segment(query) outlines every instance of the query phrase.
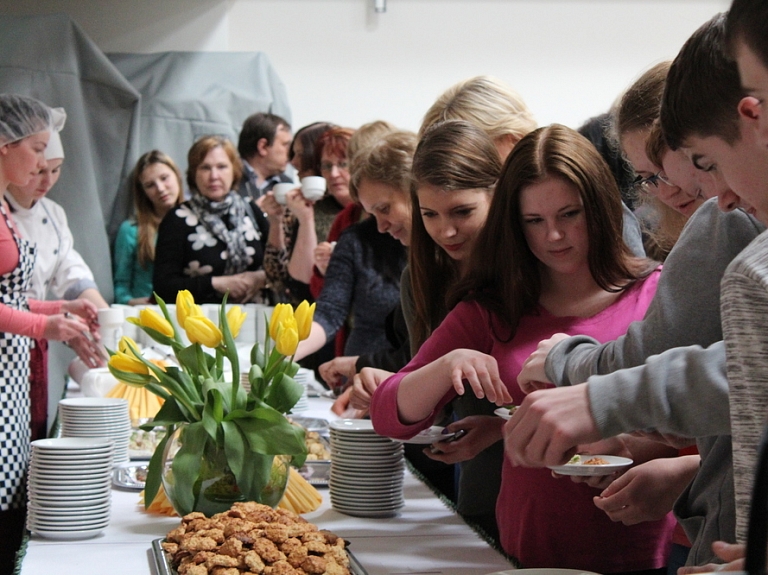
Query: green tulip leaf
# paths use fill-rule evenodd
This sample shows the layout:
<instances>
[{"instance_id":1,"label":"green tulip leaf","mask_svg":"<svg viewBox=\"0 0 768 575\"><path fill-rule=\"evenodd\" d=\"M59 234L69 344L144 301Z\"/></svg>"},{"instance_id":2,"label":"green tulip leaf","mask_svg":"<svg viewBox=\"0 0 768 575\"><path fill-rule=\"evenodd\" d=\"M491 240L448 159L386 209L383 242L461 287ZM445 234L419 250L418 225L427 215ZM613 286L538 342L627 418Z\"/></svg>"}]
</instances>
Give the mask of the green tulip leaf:
<instances>
[{"instance_id":1,"label":"green tulip leaf","mask_svg":"<svg viewBox=\"0 0 768 575\"><path fill-rule=\"evenodd\" d=\"M267 484L270 478L274 456L255 453L249 453L248 457L244 458L242 469L237 479L238 486L245 497L246 500L260 501L262 491Z\"/></svg>"},{"instance_id":2,"label":"green tulip leaf","mask_svg":"<svg viewBox=\"0 0 768 575\"><path fill-rule=\"evenodd\" d=\"M209 440L207 432L201 422L196 422L185 427L180 438L181 447L174 457L171 467L174 484L174 498L181 509L177 509L182 516L188 514L194 509L196 501L196 489L200 489L196 485L200 472L205 447Z\"/></svg>"},{"instance_id":3,"label":"green tulip leaf","mask_svg":"<svg viewBox=\"0 0 768 575\"><path fill-rule=\"evenodd\" d=\"M274 378L263 401L281 413L286 413L290 411L300 399L304 391L304 387L292 378L283 373L278 373Z\"/></svg>"},{"instance_id":4,"label":"green tulip leaf","mask_svg":"<svg viewBox=\"0 0 768 575\"><path fill-rule=\"evenodd\" d=\"M162 426L166 427L189 421L188 416L181 409L175 398L171 397L163 404L153 420L141 426L141 429L150 430L155 427Z\"/></svg>"},{"instance_id":5,"label":"green tulip leaf","mask_svg":"<svg viewBox=\"0 0 768 575\"><path fill-rule=\"evenodd\" d=\"M246 441L238 427L232 422L225 421L220 424L223 430L224 444L225 451L229 465L239 485L245 459Z\"/></svg>"},{"instance_id":6,"label":"green tulip leaf","mask_svg":"<svg viewBox=\"0 0 768 575\"><path fill-rule=\"evenodd\" d=\"M164 455L165 448L175 429L172 423L168 427L165 436L157 445L149 463L147 474L145 482L144 499L145 509L149 508L155 498L161 484L163 471L165 466Z\"/></svg>"}]
</instances>

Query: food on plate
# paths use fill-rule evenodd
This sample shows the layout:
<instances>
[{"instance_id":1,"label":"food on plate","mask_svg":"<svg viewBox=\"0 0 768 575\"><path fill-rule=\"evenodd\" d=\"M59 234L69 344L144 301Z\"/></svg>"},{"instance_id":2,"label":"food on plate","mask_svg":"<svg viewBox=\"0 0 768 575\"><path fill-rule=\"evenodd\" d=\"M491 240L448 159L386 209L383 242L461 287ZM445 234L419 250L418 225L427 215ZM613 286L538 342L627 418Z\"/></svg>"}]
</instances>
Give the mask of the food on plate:
<instances>
[{"instance_id":1,"label":"food on plate","mask_svg":"<svg viewBox=\"0 0 768 575\"><path fill-rule=\"evenodd\" d=\"M317 526L284 509L275 509L253 502L234 503L230 510L207 518L202 513L194 512L182 518L181 525L168 533L162 546L179 575L238 575L242 573L261 573L265 575L300 574L350 575L349 560L343 539L330 532L318 530Z\"/></svg>"},{"instance_id":2,"label":"food on plate","mask_svg":"<svg viewBox=\"0 0 768 575\"><path fill-rule=\"evenodd\" d=\"M322 502L322 496L295 468L291 467L287 487L283 497L277 507L283 508L298 514L311 512L317 509Z\"/></svg>"},{"instance_id":3,"label":"food on plate","mask_svg":"<svg viewBox=\"0 0 768 575\"><path fill-rule=\"evenodd\" d=\"M156 447L163 438L165 433L164 428L157 428L149 431L133 428L131 434L129 441L129 453L136 454L142 454L150 457L154 452Z\"/></svg>"},{"instance_id":4,"label":"food on plate","mask_svg":"<svg viewBox=\"0 0 768 575\"><path fill-rule=\"evenodd\" d=\"M598 457L593 457L583 462L583 465L606 465L610 464L610 462L602 458Z\"/></svg>"},{"instance_id":5,"label":"food on plate","mask_svg":"<svg viewBox=\"0 0 768 575\"><path fill-rule=\"evenodd\" d=\"M331 454L329 450L319 434L316 432L307 431L305 437L305 441L307 449L307 461L327 460L331 460Z\"/></svg>"},{"instance_id":6,"label":"food on plate","mask_svg":"<svg viewBox=\"0 0 768 575\"><path fill-rule=\"evenodd\" d=\"M584 459L585 456L580 455L576 454L567 463L567 465L608 465L611 463L604 458L598 457L592 457L588 459Z\"/></svg>"}]
</instances>

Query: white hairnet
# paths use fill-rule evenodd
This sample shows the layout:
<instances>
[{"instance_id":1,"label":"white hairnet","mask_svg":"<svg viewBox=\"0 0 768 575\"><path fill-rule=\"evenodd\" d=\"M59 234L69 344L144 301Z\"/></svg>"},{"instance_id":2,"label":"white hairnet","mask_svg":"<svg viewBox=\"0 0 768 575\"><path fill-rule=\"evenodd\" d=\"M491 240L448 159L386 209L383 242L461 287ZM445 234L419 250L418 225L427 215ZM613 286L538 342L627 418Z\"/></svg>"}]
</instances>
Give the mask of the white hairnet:
<instances>
[{"instance_id":1,"label":"white hairnet","mask_svg":"<svg viewBox=\"0 0 768 575\"><path fill-rule=\"evenodd\" d=\"M50 108L45 104L33 98L11 94L0 94L0 145L16 142L33 134L45 131L54 132L53 120Z\"/></svg>"},{"instance_id":2,"label":"white hairnet","mask_svg":"<svg viewBox=\"0 0 768 575\"><path fill-rule=\"evenodd\" d=\"M65 158L64 151L60 135L60 132L63 128L66 121L66 113L64 109L60 107L51 109L52 113L53 127L48 144L45 150L45 159L48 160L61 159Z\"/></svg>"}]
</instances>

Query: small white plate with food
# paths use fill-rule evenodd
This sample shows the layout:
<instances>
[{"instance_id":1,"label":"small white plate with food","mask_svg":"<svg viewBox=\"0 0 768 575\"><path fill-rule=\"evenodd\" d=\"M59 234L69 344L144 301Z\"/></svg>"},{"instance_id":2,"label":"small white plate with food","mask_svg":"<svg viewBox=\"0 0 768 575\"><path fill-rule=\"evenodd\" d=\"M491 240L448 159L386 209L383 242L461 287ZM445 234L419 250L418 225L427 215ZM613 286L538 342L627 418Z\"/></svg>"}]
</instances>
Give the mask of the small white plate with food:
<instances>
[{"instance_id":1,"label":"small white plate with food","mask_svg":"<svg viewBox=\"0 0 768 575\"><path fill-rule=\"evenodd\" d=\"M579 455L574 455L567 464L559 466L551 466L548 468L557 473L562 475L583 476L595 476L608 475L627 468L632 465L633 460L628 458L616 456L602 455L590 455L583 454Z\"/></svg>"},{"instance_id":2,"label":"small white plate with food","mask_svg":"<svg viewBox=\"0 0 768 575\"><path fill-rule=\"evenodd\" d=\"M517 406L511 405L505 405L494 410L494 414L508 421L512 416L517 408Z\"/></svg>"}]
</instances>

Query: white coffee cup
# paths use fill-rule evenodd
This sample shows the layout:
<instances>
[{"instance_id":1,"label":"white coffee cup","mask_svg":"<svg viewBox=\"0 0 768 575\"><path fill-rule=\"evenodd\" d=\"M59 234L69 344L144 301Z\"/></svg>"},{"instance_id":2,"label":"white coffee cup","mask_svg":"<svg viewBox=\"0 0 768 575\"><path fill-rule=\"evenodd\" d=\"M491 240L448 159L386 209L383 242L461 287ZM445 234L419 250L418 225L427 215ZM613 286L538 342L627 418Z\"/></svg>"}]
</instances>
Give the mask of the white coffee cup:
<instances>
[{"instance_id":1,"label":"white coffee cup","mask_svg":"<svg viewBox=\"0 0 768 575\"><path fill-rule=\"evenodd\" d=\"M282 205L286 205L287 201L287 193L294 189L298 187L295 183L278 183L273 186L272 191L277 202Z\"/></svg>"},{"instance_id":2,"label":"white coffee cup","mask_svg":"<svg viewBox=\"0 0 768 575\"><path fill-rule=\"evenodd\" d=\"M308 176L301 179L301 186L302 194L306 200L314 202L322 198L325 194L327 187L326 181L324 177L316 176Z\"/></svg>"},{"instance_id":3,"label":"white coffee cup","mask_svg":"<svg viewBox=\"0 0 768 575\"><path fill-rule=\"evenodd\" d=\"M104 397L118 382L110 372L108 368L96 368L88 370L83 376L80 385L82 392L85 397Z\"/></svg>"}]
</instances>

